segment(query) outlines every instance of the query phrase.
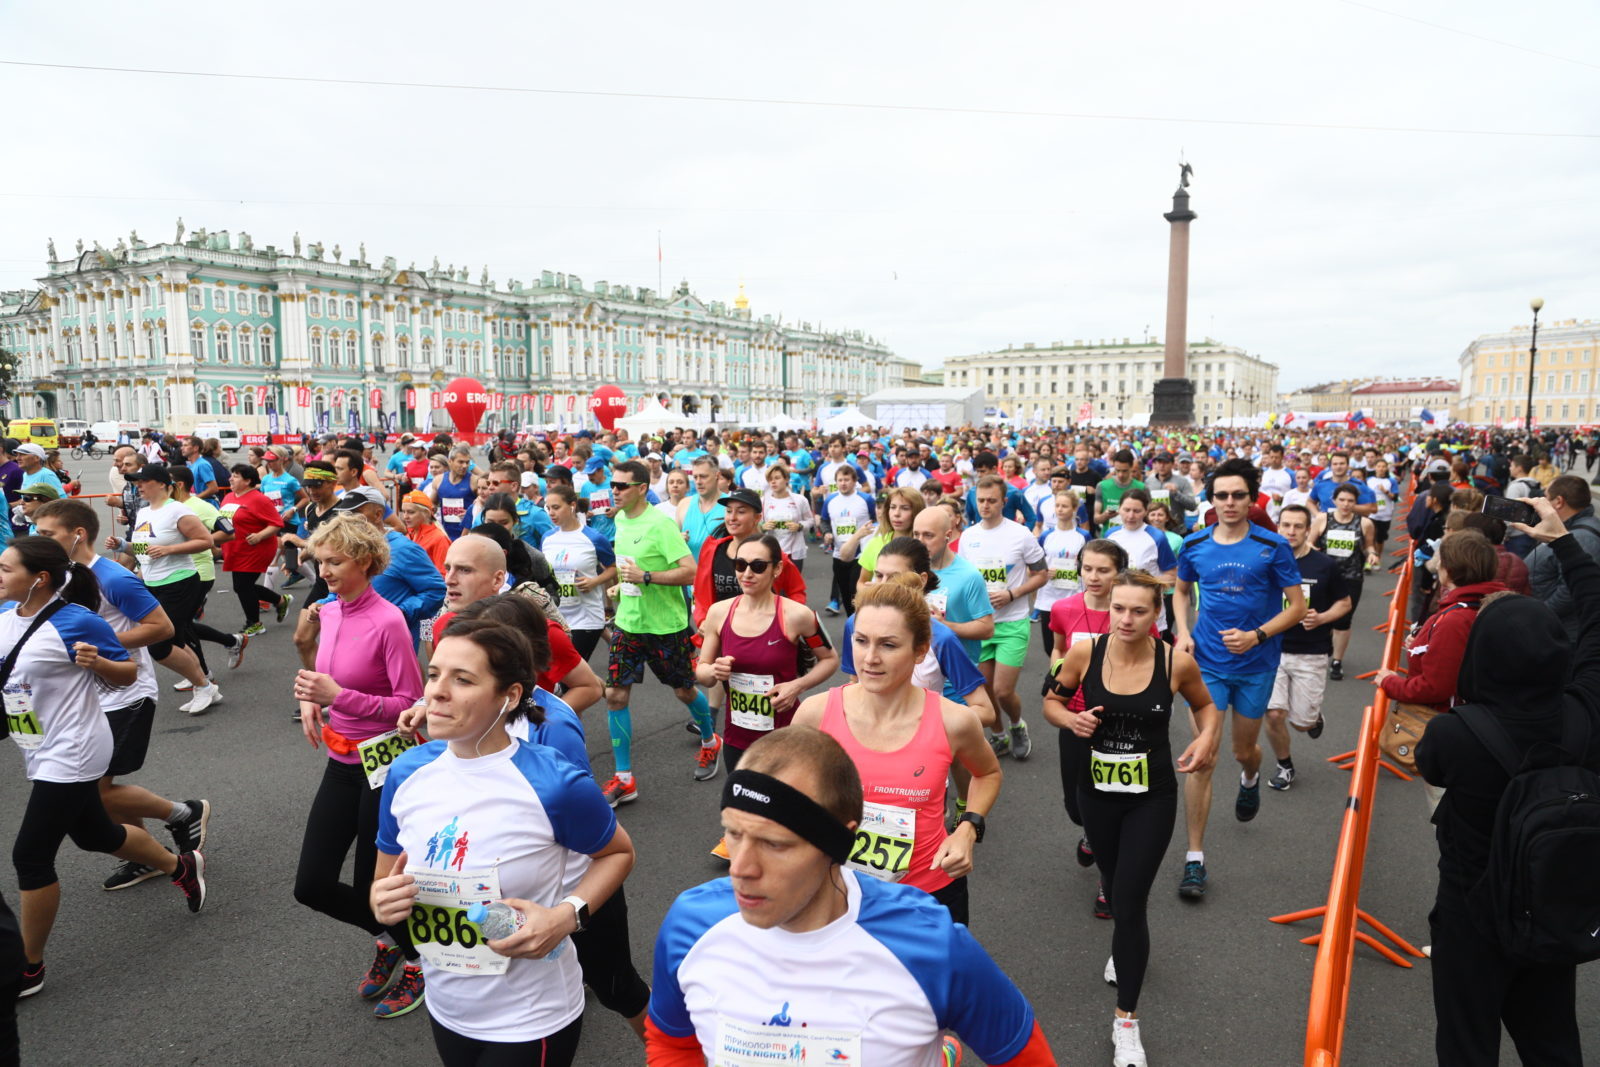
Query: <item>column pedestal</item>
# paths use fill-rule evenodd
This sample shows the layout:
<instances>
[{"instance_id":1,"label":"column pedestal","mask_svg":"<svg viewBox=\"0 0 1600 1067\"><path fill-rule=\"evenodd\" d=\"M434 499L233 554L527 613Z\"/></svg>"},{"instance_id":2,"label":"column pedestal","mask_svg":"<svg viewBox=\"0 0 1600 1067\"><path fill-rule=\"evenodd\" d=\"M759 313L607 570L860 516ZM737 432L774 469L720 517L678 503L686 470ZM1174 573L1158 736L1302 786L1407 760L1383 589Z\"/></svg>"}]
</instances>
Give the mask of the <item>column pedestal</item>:
<instances>
[{"instance_id":1,"label":"column pedestal","mask_svg":"<svg viewBox=\"0 0 1600 1067\"><path fill-rule=\"evenodd\" d=\"M1195 386L1192 380L1185 378L1163 378L1154 384L1152 412L1150 422L1151 426L1189 426L1195 424L1194 400L1195 396Z\"/></svg>"}]
</instances>

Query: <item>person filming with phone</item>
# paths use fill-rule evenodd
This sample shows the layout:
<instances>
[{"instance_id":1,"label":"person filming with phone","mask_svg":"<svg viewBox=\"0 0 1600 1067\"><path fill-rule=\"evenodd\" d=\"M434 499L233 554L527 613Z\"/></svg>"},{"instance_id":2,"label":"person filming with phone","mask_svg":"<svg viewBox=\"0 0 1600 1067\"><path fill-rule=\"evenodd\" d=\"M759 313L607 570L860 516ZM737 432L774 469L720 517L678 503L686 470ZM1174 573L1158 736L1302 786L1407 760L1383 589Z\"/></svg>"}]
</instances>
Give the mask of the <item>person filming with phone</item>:
<instances>
[{"instance_id":1,"label":"person filming with phone","mask_svg":"<svg viewBox=\"0 0 1600 1067\"><path fill-rule=\"evenodd\" d=\"M1590 557L1600 563L1600 522L1595 515L1590 484L1584 478L1574 475L1562 475L1551 481L1546 491L1546 497L1567 530ZM1552 607L1570 638L1577 638L1581 618L1579 608L1563 580L1559 562L1550 544L1540 544L1527 558L1533 595Z\"/></svg>"}]
</instances>

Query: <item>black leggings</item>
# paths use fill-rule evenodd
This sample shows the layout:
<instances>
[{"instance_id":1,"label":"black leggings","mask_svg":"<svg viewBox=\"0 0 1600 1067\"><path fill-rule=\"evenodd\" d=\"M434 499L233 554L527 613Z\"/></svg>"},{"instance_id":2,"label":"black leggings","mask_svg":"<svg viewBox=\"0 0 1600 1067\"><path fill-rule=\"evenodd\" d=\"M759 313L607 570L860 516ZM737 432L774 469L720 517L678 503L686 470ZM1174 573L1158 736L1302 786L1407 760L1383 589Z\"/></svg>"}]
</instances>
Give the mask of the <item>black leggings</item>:
<instances>
[{"instance_id":1,"label":"black leggings","mask_svg":"<svg viewBox=\"0 0 1600 1067\"><path fill-rule=\"evenodd\" d=\"M0 896L0 1067L17 1067L21 1063L19 1041L15 1015L15 995L26 960L18 921L4 899Z\"/></svg>"},{"instance_id":2,"label":"black leggings","mask_svg":"<svg viewBox=\"0 0 1600 1067\"><path fill-rule=\"evenodd\" d=\"M929 894L938 902L947 908L954 922L970 926L968 881L966 876L954 880L947 886Z\"/></svg>"},{"instance_id":3,"label":"black leggings","mask_svg":"<svg viewBox=\"0 0 1600 1067\"><path fill-rule=\"evenodd\" d=\"M189 646L198 659L201 669L209 675L209 670L201 644L208 641L232 650L237 642L233 635L222 632L201 621L205 601L216 581L212 580L201 580L196 605L195 618L191 620L189 627L192 640Z\"/></svg>"},{"instance_id":4,"label":"black leggings","mask_svg":"<svg viewBox=\"0 0 1600 1067\"><path fill-rule=\"evenodd\" d=\"M603 633L602 629L583 630L573 629L569 635L574 646L586 663L598 644Z\"/></svg>"},{"instance_id":5,"label":"black leggings","mask_svg":"<svg viewBox=\"0 0 1600 1067\"><path fill-rule=\"evenodd\" d=\"M1389 539L1391 527L1393 520L1380 520L1374 519L1375 537L1380 556L1385 548Z\"/></svg>"},{"instance_id":6,"label":"black leggings","mask_svg":"<svg viewBox=\"0 0 1600 1067\"><path fill-rule=\"evenodd\" d=\"M379 803L382 791L369 788L361 764L347 764L329 758L308 817L295 878L294 895L297 902L340 921L360 928L375 936L388 932L410 961L418 959L405 922L385 928L370 910L369 891L375 869ZM353 842L355 849L352 886L340 882L343 866Z\"/></svg>"},{"instance_id":7,"label":"black leggings","mask_svg":"<svg viewBox=\"0 0 1600 1067\"><path fill-rule=\"evenodd\" d=\"M586 930L570 935L582 970L584 981L594 992L602 1006L630 1020L648 1007L651 990L634 966L631 955L627 905L622 886L592 915Z\"/></svg>"},{"instance_id":8,"label":"black leggings","mask_svg":"<svg viewBox=\"0 0 1600 1067\"><path fill-rule=\"evenodd\" d=\"M1177 804L1176 789L1147 794L1135 800L1112 799L1080 786L1078 802L1101 875L1102 886L1114 916L1112 951L1117 980L1117 1008L1129 1012L1136 1011L1149 957L1150 941L1147 913L1148 896L1175 828Z\"/></svg>"},{"instance_id":9,"label":"black leggings","mask_svg":"<svg viewBox=\"0 0 1600 1067\"><path fill-rule=\"evenodd\" d=\"M199 577L191 575L178 581L148 586L148 590L165 611L174 628L174 633L163 641L155 642L148 646L152 658L160 662L169 657L174 647L191 647L194 642L191 626L203 599Z\"/></svg>"},{"instance_id":10,"label":"black leggings","mask_svg":"<svg viewBox=\"0 0 1600 1067\"><path fill-rule=\"evenodd\" d=\"M517 1042L496 1042L467 1037L445 1028L436 1020L430 1019L436 1049L444 1067L569 1067L574 1061L582 1028L582 1015L561 1030L540 1039Z\"/></svg>"},{"instance_id":11,"label":"black leggings","mask_svg":"<svg viewBox=\"0 0 1600 1067\"><path fill-rule=\"evenodd\" d=\"M260 623L260 603L278 604L282 595L259 583L264 572L230 571L234 591L239 600L247 625L254 625Z\"/></svg>"},{"instance_id":12,"label":"black leggings","mask_svg":"<svg viewBox=\"0 0 1600 1067\"><path fill-rule=\"evenodd\" d=\"M853 614L855 601L861 569L859 557L855 560L845 561L832 557L833 578L838 590L838 597L842 613L847 617Z\"/></svg>"},{"instance_id":13,"label":"black leggings","mask_svg":"<svg viewBox=\"0 0 1600 1067\"><path fill-rule=\"evenodd\" d=\"M27 891L45 888L58 882L55 860L62 841L69 836L78 848L88 852L113 853L123 848L127 837L126 829L112 820L105 811L100 797L98 780L72 783L60 783L34 780L13 849L13 860L20 890Z\"/></svg>"},{"instance_id":14,"label":"black leggings","mask_svg":"<svg viewBox=\"0 0 1600 1067\"><path fill-rule=\"evenodd\" d=\"M1084 780L1088 761L1088 747L1086 742L1068 729L1063 728L1058 731L1059 751L1059 765L1065 808L1073 824L1080 827L1085 826L1080 807L1078 793L1079 783Z\"/></svg>"}]
</instances>

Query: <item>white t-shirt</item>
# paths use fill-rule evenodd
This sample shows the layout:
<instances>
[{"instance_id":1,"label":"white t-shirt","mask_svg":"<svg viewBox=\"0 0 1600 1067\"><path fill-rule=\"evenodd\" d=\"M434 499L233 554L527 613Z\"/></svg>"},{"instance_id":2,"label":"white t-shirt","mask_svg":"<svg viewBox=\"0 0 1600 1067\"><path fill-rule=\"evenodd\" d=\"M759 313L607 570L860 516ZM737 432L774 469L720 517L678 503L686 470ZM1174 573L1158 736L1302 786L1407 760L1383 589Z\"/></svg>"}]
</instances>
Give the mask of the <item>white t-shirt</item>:
<instances>
[{"instance_id":1,"label":"white t-shirt","mask_svg":"<svg viewBox=\"0 0 1600 1067\"><path fill-rule=\"evenodd\" d=\"M903 468L896 473L895 480L895 486L917 489L931 477L926 469L920 467L916 469Z\"/></svg>"},{"instance_id":2,"label":"white t-shirt","mask_svg":"<svg viewBox=\"0 0 1600 1067\"><path fill-rule=\"evenodd\" d=\"M564 897L575 852L589 855L607 846L616 831L616 820L592 778L548 747L515 742L498 752L468 761L455 757L441 740L410 749L393 763L380 802L378 849L389 856L406 851L410 873L460 874L449 881L464 897L485 886L480 902L516 897L551 908ZM515 1042L536 1040L561 1030L582 1014L584 1003L581 969L569 942L554 960L510 959L504 974L467 974L430 964L422 944L430 1015L454 1033L481 1040Z\"/></svg>"},{"instance_id":3,"label":"white t-shirt","mask_svg":"<svg viewBox=\"0 0 1600 1067\"><path fill-rule=\"evenodd\" d=\"M592 527L581 526L569 532L558 528L544 535L542 550L555 575L560 591L559 609L571 628L579 630L598 630L604 627L605 590L597 586L584 593L577 589L574 580L578 576L595 577L602 570L614 565L615 557L612 543Z\"/></svg>"},{"instance_id":4,"label":"white t-shirt","mask_svg":"<svg viewBox=\"0 0 1600 1067\"><path fill-rule=\"evenodd\" d=\"M997 526L990 529L981 523L966 530L961 535L958 554L976 566L990 592L1019 587L1026 578L1031 564L1044 562L1044 551L1028 529L1013 520L1002 518ZM1028 619L1031 609L1031 595L995 607L994 615L996 623Z\"/></svg>"},{"instance_id":5,"label":"white t-shirt","mask_svg":"<svg viewBox=\"0 0 1600 1067\"><path fill-rule=\"evenodd\" d=\"M779 542L782 549L796 564L804 559L806 554L806 531L812 521L812 517L809 501L802 496L791 491L786 497L778 498L770 492L763 497L763 521L770 521L794 523L794 529L780 529L771 531Z\"/></svg>"},{"instance_id":6,"label":"white t-shirt","mask_svg":"<svg viewBox=\"0 0 1600 1067\"><path fill-rule=\"evenodd\" d=\"M1283 506L1296 505L1309 508L1314 514L1316 510L1311 504L1312 500L1312 494L1309 490L1303 491L1296 488L1291 488L1284 493L1282 503L1277 510L1281 512Z\"/></svg>"},{"instance_id":7,"label":"white t-shirt","mask_svg":"<svg viewBox=\"0 0 1600 1067\"><path fill-rule=\"evenodd\" d=\"M181 544L188 540L179 530L179 524L183 518L190 516L194 513L177 501L170 498L158 509L147 505L139 509L129 541L140 567L144 583L151 586L163 585L197 573L192 556L185 554L168 554L158 558L139 551L140 546L164 545L169 546Z\"/></svg>"},{"instance_id":8,"label":"white t-shirt","mask_svg":"<svg viewBox=\"0 0 1600 1067\"><path fill-rule=\"evenodd\" d=\"M1079 553L1088 540L1081 530L1052 528L1042 535L1040 543L1044 552L1046 568L1049 574L1046 584L1036 592L1035 611L1047 613L1054 604L1081 590L1081 581L1079 577Z\"/></svg>"},{"instance_id":9,"label":"white t-shirt","mask_svg":"<svg viewBox=\"0 0 1600 1067\"><path fill-rule=\"evenodd\" d=\"M1294 488L1294 474L1286 468L1273 469L1266 468L1261 471L1261 479L1260 490L1269 494L1268 514L1275 521L1284 502L1283 496Z\"/></svg>"},{"instance_id":10,"label":"white t-shirt","mask_svg":"<svg viewBox=\"0 0 1600 1067\"><path fill-rule=\"evenodd\" d=\"M854 490L849 495L836 491L824 500L824 510L834 537L834 543L831 553L837 559L841 546L872 520L874 509L865 495Z\"/></svg>"},{"instance_id":11,"label":"white t-shirt","mask_svg":"<svg viewBox=\"0 0 1600 1067\"><path fill-rule=\"evenodd\" d=\"M94 673L76 665L73 645L79 641L95 645L105 659L124 662L129 658L105 619L78 605L67 603L35 632L18 654L14 669L4 688L4 704L13 743L23 750L27 779L63 783L94 781L105 775L113 752L113 737L102 707L101 693L106 687ZM36 619L10 610L0 615L0 659L7 655ZM121 700L113 706L122 706L131 701Z\"/></svg>"},{"instance_id":12,"label":"white t-shirt","mask_svg":"<svg viewBox=\"0 0 1600 1067\"><path fill-rule=\"evenodd\" d=\"M143 582L125 567L106 557L95 555L90 566L100 586L102 597L99 614L118 635L131 629L160 606ZM102 708L107 712L130 706L144 699L158 699L159 686L155 676L154 665L147 646L128 651L138 666L139 673L135 683L123 689L107 688L102 691Z\"/></svg>"},{"instance_id":13,"label":"white t-shirt","mask_svg":"<svg viewBox=\"0 0 1600 1067\"><path fill-rule=\"evenodd\" d=\"M1054 492L1047 480L1044 484L1034 482L1029 484L1023 491L1024 498L1047 529L1054 524L1053 507L1048 509L1044 506L1052 499Z\"/></svg>"}]
</instances>

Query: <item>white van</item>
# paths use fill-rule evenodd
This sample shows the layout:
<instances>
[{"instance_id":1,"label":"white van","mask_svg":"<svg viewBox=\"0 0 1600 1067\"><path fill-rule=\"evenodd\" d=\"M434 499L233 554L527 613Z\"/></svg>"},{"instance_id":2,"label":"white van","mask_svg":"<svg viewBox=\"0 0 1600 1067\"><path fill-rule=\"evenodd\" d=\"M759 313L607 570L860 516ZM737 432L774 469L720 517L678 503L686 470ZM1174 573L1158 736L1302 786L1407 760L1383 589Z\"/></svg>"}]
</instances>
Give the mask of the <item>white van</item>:
<instances>
[{"instance_id":1,"label":"white van","mask_svg":"<svg viewBox=\"0 0 1600 1067\"><path fill-rule=\"evenodd\" d=\"M196 424L192 434L202 439L217 438L224 452L236 452L241 446L241 430L236 424L229 422L207 422Z\"/></svg>"},{"instance_id":2,"label":"white van","mask_svg":"<svg viewBox=\"0 0 1600 1067\"><path fill-rule=\"evenodd\" d=\"M121 435L126 434L129 440L137 443L141 437L139 424L135 422L101 421L90 424L89 428L101 446L115 446Z\"/></svg>"},{"instance_id":3,"label":"white van","mask_svg":"<svg viewBox=\"0 0 1600 1067\"><path fill-rule=\"evenodd\" d=\"M80 442L89 425L85 420L67 419L57 419L57 434L62 446L74 445Z\"/></svg>"}]
</instances>

